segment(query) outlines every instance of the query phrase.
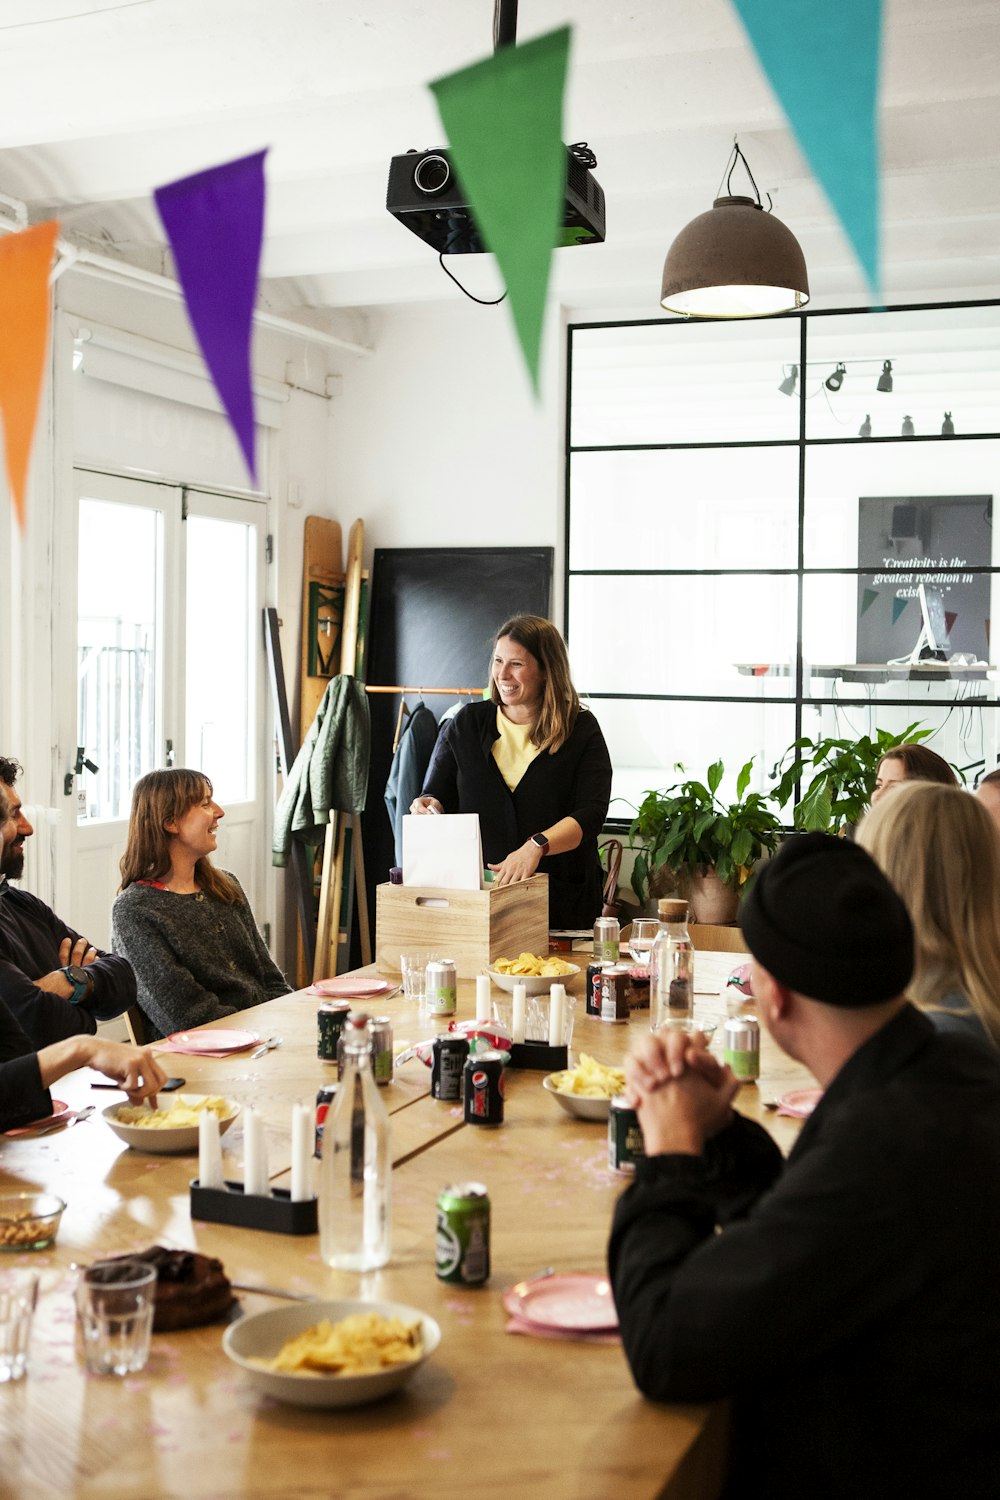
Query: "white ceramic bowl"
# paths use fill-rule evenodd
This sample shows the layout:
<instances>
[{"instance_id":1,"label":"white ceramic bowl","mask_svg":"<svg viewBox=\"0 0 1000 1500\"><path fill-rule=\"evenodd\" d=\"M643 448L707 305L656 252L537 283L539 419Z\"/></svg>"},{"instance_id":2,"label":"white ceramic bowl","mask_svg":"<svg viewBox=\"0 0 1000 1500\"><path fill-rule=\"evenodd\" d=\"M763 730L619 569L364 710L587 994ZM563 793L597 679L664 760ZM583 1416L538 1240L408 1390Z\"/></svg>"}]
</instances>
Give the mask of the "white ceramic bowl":
<instances>
[{"instance_id":1,"label":"white ceramic bowl","mask_svg":"<svg viewBox=\"0 0 1000 1500\"><path fill-rule=\"evenodd\" d=\"M543 1088L552 1095L564 1110L575 1117L593 1121L607 1121L609 1113L610 1099L606 1098L585 1096L559 1090L553 1082L554 1075L549 1074L542 1080Z\"/></svg>"},{"instance_id":2,"label":"white ceramic bowl","mask_svg":"<svg viewBox=\"0 0 1000 1500\"><path fill-rule=\"evenodd\" d=\"M525 985L527 995L533 996L547 994L552 984L559 983L568 984L580 971L579 966L570 965L565 973L542 976L524 976L499 973L493 969L488 970L491 982L512 995L515 984L521 983Z\"/></svg>"},{"instance_id":3,"label":"white ceramic bowl","mask_svg":"<svg viewBox=\"0 0 1000 1500\"><path fill-rule=\"evenodd\" d=\"M437 1322L417 1309L400 1303L347 1300L290 1304L245 1316L225 1330L222 1347L228 1358L245 1370L256 1389L281 1401L304 1407L346 1408L381 1400L404 1385L439 1346L441 1335ZM408 1322L421 1321L423 1329L423 1351L414 1361L366 1374L285 1373L261 1368L254 1360L274 1358L287 1340L325 1319L335 1322L348 1316L371 1311L387 1318L396 1317Z\"/></svg>"},{"instance_id":4,"label":"white ceramic bowl","mask_svg":"<svg viewBox=\"0 0 1000 1500\"><path fill-rule=\"evenodd\" d=\"M197 1153L199 1146L199 1128L197 1124L185 1126L158 1128L124 1123L115 1118L123 1105L119 1102L109 1106L102 1111L104 1119L115 1134L133 1149L154 1154L166 1154ZM237 1117L241 1108L236 1101L228 1099L229 1113L219 1119L220 1132L225 1132ZM172 1094L167 1096L172 1102L196 1104L207 1095Z\"/></svg>"}]
</instances>

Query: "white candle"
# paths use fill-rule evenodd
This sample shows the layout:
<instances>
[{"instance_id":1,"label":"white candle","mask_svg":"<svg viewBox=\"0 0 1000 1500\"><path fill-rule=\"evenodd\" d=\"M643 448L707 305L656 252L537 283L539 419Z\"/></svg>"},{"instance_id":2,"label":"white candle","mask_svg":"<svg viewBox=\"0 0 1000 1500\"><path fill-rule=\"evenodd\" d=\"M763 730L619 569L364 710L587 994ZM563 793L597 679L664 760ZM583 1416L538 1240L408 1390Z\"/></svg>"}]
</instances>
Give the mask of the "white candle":
<instances>
[{"instance_id":1,"label":"white candle","mask_svg":"<svg viewBox=\"0 0 1000 1500\"><path fill-rule=\"evenodd\" d=\"M220 1132L218 1116L210 1110L206 1109L199 1113L199 1182L201 1187L220 1189L224 1188L224 1182Z\"/></svg>"},{"instance_id":2,"label":"white candle","mask_svg":"<svg viewBox=\"0 0 1000 1500\"><path fill-rule=\"evenodd\" d=\"M523 1044L525 1040L527 1006L526 987L522 984L515 984L513 991L512 1020L512 1039L514 1044Z\"/></svg>"},{"instance_id":3,"label":"white candle","mask_svg":"<svg viewBox=\"0 0 1000 1500\"><path fill-rule=\"evenodd\" d=\"M489 975L478 975L476 981L476 1021L489 1021L491 1017L491 988Z\"/></svg>"},{"instance_id":4,"label":"white candle","mask_svg":"<svg viewBox=\"0 0 1000 1500\"><path fill-rule=\"evenodd\" d=\"M549 1047L561 1047L563 1043L565 1024L565 1017L566 995L564 985L556 983L550 987L549 1027L548 1041Z\"/></svg>"},{"instance_id":5,"label":"white candle","mask_svg":"<svg viewBox=\"0 0 1000 1500\"><path fill-rule=\"evenodd\" d=\"M311 1197L310 1167L313 1145L313 1128L312 1113L307 1105L297 1102L293 1105L292 1120L291 1195L291 1201L305 1201Z\"/></svg>"},{"instance_id":6,"label":"white candle","mask_svg":"<svg viewBox=\"0 0 1000 1500\"><path fill-rule=\"evenodd\" d=\"M244 1194L250 1196L268 1196L269 1192L266 1139L264 1132L263 1121L251 1107L246 1114L244 1124Z\"/></svg>"}]
</instances>

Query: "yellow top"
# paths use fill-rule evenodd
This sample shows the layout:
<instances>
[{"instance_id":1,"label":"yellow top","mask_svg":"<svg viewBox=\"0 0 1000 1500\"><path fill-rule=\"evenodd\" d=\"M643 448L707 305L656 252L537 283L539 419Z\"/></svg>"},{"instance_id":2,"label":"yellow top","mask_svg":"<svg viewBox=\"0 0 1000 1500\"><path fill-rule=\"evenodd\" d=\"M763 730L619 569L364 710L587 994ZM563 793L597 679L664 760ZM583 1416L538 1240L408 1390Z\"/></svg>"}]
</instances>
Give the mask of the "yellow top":
<instances>
[{"instance_id":1,"label":"yellow top","mask_svg":"<svg viewBox=\"0 0 1000 1500\"><path fill-rule=\"evenodd\" d=\"M514 791L530 762L539 754L539 750L529 739L531 724L513 724L504 714L498 705L496 717L499 737L492 745L492 754L510 791Z\"/></svg>"}]
</instances>

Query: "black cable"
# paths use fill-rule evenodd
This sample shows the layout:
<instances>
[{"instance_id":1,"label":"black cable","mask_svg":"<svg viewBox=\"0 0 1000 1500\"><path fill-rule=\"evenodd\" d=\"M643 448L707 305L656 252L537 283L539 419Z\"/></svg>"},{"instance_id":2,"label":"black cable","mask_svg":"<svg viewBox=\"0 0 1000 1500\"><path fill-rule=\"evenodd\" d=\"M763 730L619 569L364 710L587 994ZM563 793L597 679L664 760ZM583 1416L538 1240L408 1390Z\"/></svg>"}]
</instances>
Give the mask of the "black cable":
<instances>
[{"instance_id":1,"label":"black cable","mask_svg":"<svg viewBox=\"0 0 1000 1500\"><path fill-rule=\"evenodd\" d=\"M507 297L507 290L497 299L482 299L469 292L447 267L444 261L444 251L439 253L439 263L441 267L449 277L469 299L480 305L489 306L498 305Z\"/></svg>"}]
</instances>

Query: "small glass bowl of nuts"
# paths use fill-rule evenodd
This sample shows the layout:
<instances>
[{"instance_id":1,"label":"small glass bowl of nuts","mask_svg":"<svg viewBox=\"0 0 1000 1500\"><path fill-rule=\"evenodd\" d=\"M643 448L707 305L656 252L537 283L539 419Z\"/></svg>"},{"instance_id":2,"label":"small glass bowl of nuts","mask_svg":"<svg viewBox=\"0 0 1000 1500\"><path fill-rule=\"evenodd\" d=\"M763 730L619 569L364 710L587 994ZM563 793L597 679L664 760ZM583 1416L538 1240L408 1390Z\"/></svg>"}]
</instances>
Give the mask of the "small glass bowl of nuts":
<instances>
[{"instance_id":1,"label":"small glass bowl of nuts","mask_svg":"<svg viewBox=\"0 0 1000 1500\"><path fill-rule=\"evenodd\" d=\"M66 1205L62 1199L51 1193L21 1193L12 1195L0 1196L0 1253L46 1249L54 1243L62 1215Z\"/></svg>"}]
</instances>

